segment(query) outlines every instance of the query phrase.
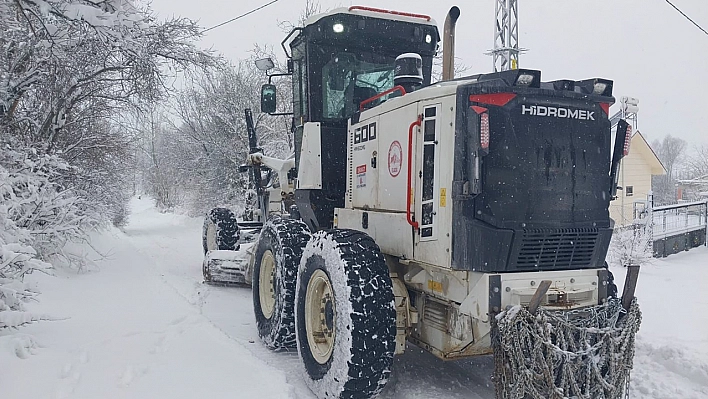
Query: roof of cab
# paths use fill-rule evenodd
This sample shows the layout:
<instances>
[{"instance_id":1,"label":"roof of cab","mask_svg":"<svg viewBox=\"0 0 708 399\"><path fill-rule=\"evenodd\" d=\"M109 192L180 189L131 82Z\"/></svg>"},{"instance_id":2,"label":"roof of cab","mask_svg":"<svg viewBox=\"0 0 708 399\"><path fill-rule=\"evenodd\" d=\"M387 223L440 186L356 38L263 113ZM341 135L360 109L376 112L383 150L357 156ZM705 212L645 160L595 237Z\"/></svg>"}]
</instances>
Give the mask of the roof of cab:
<instances>
[{"instance_id":1,"label":"roof of cab","mask_svg":"<svg viewBox=\"0 0 708 399\"><path fill-rule=\"evenodd\" d=\"M311 16L305 21L305 26L311 25L326 17L332 16L338 14L343 14L364 16L374 18L392 20L420 24L435 26L437 29L437 24L435 20L430 17L425 15L403 12L385 10L376 8L357 6L353 6L349 7L344 7L336 8L327 12Z\"/></svg>"}]
</instances>

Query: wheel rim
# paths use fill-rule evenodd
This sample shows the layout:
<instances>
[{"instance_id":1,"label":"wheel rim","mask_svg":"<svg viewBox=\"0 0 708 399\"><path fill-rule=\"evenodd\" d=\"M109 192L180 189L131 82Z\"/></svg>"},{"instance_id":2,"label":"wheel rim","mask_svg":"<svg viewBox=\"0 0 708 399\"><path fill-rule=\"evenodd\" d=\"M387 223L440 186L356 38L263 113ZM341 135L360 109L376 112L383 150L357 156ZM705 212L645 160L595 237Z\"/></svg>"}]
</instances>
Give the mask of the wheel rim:
<instances>
[{"instance_id":1,"label":"wheel rim","mask_svg":"<svg viewBox=\"0 0 708 399\"><path fill-rule=\"evenodd\" d=\"M305 325L307 338L311 354L316 361L320 364L325 364L331 357L334 345L336 333L335 316L336 312L334 296L330 281L326 273L322 269L317 269L313 274L308 283L305 299Z\"/></svg>"},{"instance_id":2,"label":"wheel rim","mask_svg":"<svg viewBox=\"0 0 708 399\"><path fill-rule=\"evenodd\" d=\"M207 250L211 251L212 250L217 250L216 233L216 228L215 224L212 222L207 225L206 239L207 243Z\"/></svg>"},{"instance_id":3,"label":"wheel rim","mask_svg":"<svg viewBox=\"0 0 708 399\"><path fill-rule=\"evenodd\" d=\"M270 319L273 313L275 304L275 288L274 284L275 280L275 260L273 254L270 250L266 250L263 255L261 260L259 276L259 296L261 309L265 318Z\"/></svg>"}]
</instances>

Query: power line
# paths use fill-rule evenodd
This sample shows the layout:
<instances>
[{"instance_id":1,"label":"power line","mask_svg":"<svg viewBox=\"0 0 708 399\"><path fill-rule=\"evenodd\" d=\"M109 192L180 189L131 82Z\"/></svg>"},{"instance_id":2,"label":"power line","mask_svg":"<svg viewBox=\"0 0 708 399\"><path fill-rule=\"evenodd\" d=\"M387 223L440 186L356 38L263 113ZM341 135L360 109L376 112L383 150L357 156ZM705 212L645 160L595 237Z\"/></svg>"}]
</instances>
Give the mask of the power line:
<instances>
[{"instance_id":1,"label":"power line","mask_svg":"<svg viewBox=\"0 0 708 399\"><path fill-rule=\"evenodd\" d=\"M692 23L704 33L708 36L708 31L707 31L694 21L686 14L682 11L669 0L664 0L670 5L677 11Z\"/></svg>"},{"instance_id":2,"label":"power line","mask_svg":"<svg viewBox=\"0 0 708 399\"><path fill-rule=\"evenodd\" d=\"M249 15L279 1L280 0L273 0L252 10L233 18L229 20L208 28L200 33L204 33L232 22L239 19Z\"/></svg>"}]
</instances>

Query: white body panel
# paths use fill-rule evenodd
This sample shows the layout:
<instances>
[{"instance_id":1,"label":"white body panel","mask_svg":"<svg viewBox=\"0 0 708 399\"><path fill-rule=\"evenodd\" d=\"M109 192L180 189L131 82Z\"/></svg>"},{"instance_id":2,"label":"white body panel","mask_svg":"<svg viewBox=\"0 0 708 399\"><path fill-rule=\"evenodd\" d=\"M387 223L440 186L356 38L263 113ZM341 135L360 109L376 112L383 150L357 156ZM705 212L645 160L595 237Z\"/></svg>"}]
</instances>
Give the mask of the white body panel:
<instances>
[{"instance_id":1,"label":"white body panel","mask_svg":"<svg viewBox=\"0 0 708 399\"><path fill-rule=\"evenodd\" d=\"M363 111L357 123L350 124L348 132L348 162L346 208L367 211L371 227L382 218L391 218L390 224L383 227L377 225L364 230L373 237L385 253L443 267L451 267L451 236L452 210L449 187L442 182L452 181L453 165L451 161L454 144L456 85L447 84L426 89L426 98L416 92L389 100L371 110ZM338 227L362 230L362 214L342 212L338 220ZM408 161L412 168L410 183L413 202L411 206L412 216L421 226L416 231L406 222L406 201L408 182ZM424 146L434 153L433 175L423 177ZM428 109L428 116L424 116L421 126L413 128L412 151L410 161L408 156L409 126L425 114ZM424 205L433 207L432 218L426 220L430 224L424 224L422 218ZM426 141L425 130L426 123L434 125L434 138ZM422 201L424 180L432 180L432 198L430 194L430 181L427 182L426 200ZM376 216L378 212L385 212L388 216Z\"/></svg>"},{"instance_id":2,"label":"white body panel","mask_svg":"<svg viewBox=\"0 0 708 399\"><path fill-rule=\"evenodd\" d=\"M381 249L383 253L397 257L409 259L413 257L413 242L411 229L407 222L405 213L379 212L373 212L355 209L335 209L334 228L349 228L365 232L374 239ZM363 216L366 213L368 220L368 227L365 228L362 224Z\"/></svg>"},{"instance_id":3,"label":"white body panel","mask_svg":"<svg viewBox=\"0 0 708 399\"><path fill-rule=\"evenodd\" d=\"M303 127L303 136L297 184L297 189L322 189L322 184L321 146L321 131L319 122L306 122Z\"/></svg>"},{"instance_id":4,"label":"white body panel","mask_svg":"<svg viewBox=\"0 0 708 399\"><path fill-rule=\"evenodd\" d=\"M401 212L405 212L407 183L408 147L408 131L409 125L417 120L418 112L415 103L382 114L379 118L379 130L378 134L380 161L381 166L378 170L380 186L376 209ZM413 179L411 184L416 184Z\"/></svg>"}]
</instances>

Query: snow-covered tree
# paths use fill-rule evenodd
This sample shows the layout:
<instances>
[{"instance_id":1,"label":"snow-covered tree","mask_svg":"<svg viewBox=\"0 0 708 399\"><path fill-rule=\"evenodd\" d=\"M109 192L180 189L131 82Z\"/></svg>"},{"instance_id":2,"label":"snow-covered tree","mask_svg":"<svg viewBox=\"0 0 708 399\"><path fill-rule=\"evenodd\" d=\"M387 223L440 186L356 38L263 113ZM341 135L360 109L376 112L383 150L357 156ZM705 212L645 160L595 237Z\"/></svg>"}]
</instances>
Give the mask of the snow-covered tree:
<instances>
[{"instance_id":1,"label":"snow-covered tree","mask_svg":"<svg viewBox=\"0 0 708 399\"><path fill-rule=\"evenodd\" d=\"M0 39L5 56L0 59L0 128L41 152L59 154L77 167L68 178L97 204L106 205L103 214L120 222L126 202L118 203L115 199L125 197L118 172L126 172L132 138L122 127L116 116L132 111L143 111L159 100L165 99L167 72L195 66L206 67L214 64L215 58L209 53L196 49L192 40L200 35L200 28L192 21L177 18L158 22L150 11L126 0L23 0L11 1L3 0L0 6L0 28L6 33Z\"/></svg>"},{"instance_id":2,"label":"snow-covered tree","mask_svg":"<svg viewBox=\"0 0 708 399\"><path fill-rule=\"evenodd\" d=\"M260 89L262 84L267 82L267 77L255 68L253 60L267 56L275 58L271 52L258 48L251 59L242 61L235 65L225 64L218 68L188 75L183 89L176 99L172 111L174 118L161 118L162 122L143 122L143 156L142 163L145 175L146 191L152 194L162 207L169 208L177 203L166 204L163 198L178 199L194 214L201 214L216 206L228 206L238 210L243 204L243 197L247 184L247 175L239 173L238 169L245 161L248 150L248 137L243 110L250 108L253 112L260 146L269 156L286 157L292 154L291 119L287 117L274 117L260 113ZM278 87L279 110L290 110L290 80L285 78L274 82ZM278 65L281 70L285 70L284 65Z\"/></svg>"},{"instance_id":3,"label":"snow-covered tree","mask_svg":"<svg viewBox=\"0 0 708 399\"><path fill-rule=\"evenodd\" d=\"M704 176L708 176L708 145L701 145L694 148L692 154L687 161L688 168L687 169L691 171L689 178L695 178Z\"/></svg>"},{"instance_id":4,"label":"snow-covered tree","mask_svg":"<svg viewBox=\"0 0 708 399\"><path fill-rule=\"evenodd\" d=\"M662 141L656 140L652 143L652 147L663 164L667 171L666 175L652 177L652 188L654 192L655 205L671 203L676 202L675 182L676 184L676 173L683 161L683 157L687 145L686 141L679 138L666 135Z\"/></svg>"},{"instance_id":5,"label":"snow-covered tree","mask_svg":"<svg viewBox=\"0 0 708 399\"><path fill-rule=\"evenodd\" d=\"M216 57L195 47L194 42L201 30L193 21L178 18L159 22L147 7L131 0L0 0L0 160L0 328L16 326L34 319L5 312L21 312L21 302L33 294L22 286L21 278L35 270L47 270L52 262L63 260L70 263L82 261L64 250L66 242L86 239L86 231L111 221L117 225L125 222L129 187L126 181L136 135L123 123L122 114L142 112L167 95L169 74L192 67L207 67L215 64Z\"/></svg>"}]
</instances>

